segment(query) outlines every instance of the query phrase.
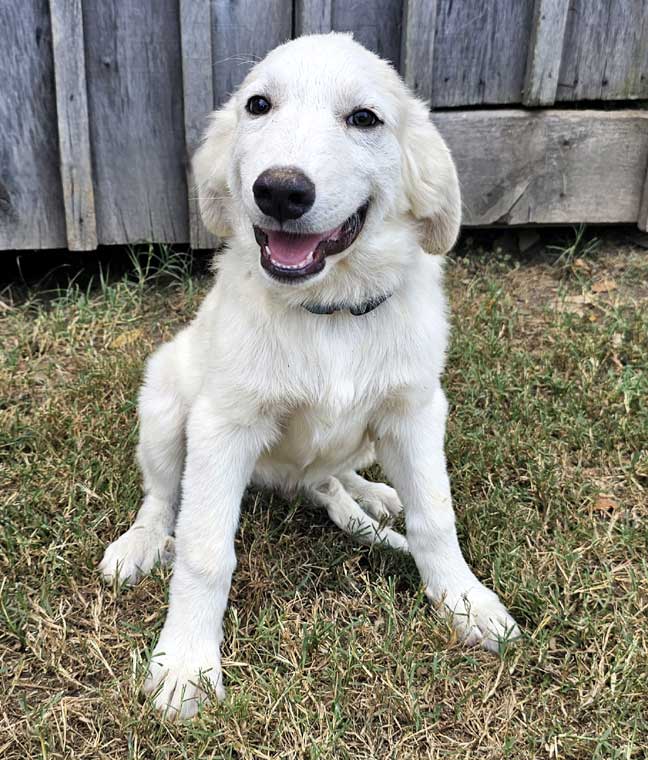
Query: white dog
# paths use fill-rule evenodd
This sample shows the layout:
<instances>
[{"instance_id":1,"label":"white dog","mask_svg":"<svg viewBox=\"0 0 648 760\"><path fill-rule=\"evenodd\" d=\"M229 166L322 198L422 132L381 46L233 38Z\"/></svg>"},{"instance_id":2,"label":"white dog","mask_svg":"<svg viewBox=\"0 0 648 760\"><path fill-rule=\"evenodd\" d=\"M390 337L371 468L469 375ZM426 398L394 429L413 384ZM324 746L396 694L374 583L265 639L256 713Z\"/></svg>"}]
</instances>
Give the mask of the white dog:
<instances>
[{"instance_id":1,"label":"white dog","mask_svg":"<svg viewBox=\"0 0 648 760\"><path fill-rule=\"evenodd\" d=\"M215 113L193 163L202 214L208 228L229 242L219 261L216 282L193 322L149 360L139 405L141 427L138 454L146 495L134 525L107 549L100 567L106 578L134 582L159 559L169 560L175 531L175 556L168 612L144 688L170 716L191 717L211 686L218 697L224 696L219 649L228 594L235 565L234 541L243 491L250 481L283 490L301 489L345 531L412 553L431 601L445 604L462 639L497 651L500 640L518 637L519 628L495 595L476 580L459 548L444 455L444 433L447 405L440 383L448 335L440 256L455 242L460 220L460 196L454 164L423 103L415 99L392 68L344 34L302 37L277 48L253 69L226 105ZM367 481L356 473L377 458L404 503L407 539L383 524L403 508L394 489Z\"/></svg>"}]
</instances>

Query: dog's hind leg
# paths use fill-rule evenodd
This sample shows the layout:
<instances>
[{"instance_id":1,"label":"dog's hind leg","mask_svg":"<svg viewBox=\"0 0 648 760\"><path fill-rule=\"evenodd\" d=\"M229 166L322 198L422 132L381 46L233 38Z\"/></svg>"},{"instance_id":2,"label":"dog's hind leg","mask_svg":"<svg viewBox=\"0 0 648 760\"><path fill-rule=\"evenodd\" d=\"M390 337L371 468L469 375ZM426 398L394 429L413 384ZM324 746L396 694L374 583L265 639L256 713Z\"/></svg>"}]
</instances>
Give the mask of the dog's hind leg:
<instances>
[{"instance_id":1,"label":"dog's hind leg","mask_svg":"<svg viewBox=\"0 0 648 760\"><path fill-rule=\"evenodd\" d=\"M105 579L112 582L117 576L119 581L132 584L150 572L156 562L169 563L173 558L173 534L185 452L186 403L181 397L176 357L178 348L176 341L162 346L149 360L139 400L140 434L137 456L143 477L144 499L133 525L107 548L99 568Z\"/></svg>"},{"instance_id":2,"label":"dog's hind leg","mask_svg":"<svg viewBox=\"0 0 648 760\"><path fill-rule=\"evenodd\" d=\"M316 486L309 486L307 491L315 502L325 507L331 520L344 531L364 544L379 544L408 553L409 551L406 538L399 533L383 525L365 512L345 489L339 479L330 477Z\"/></svg>"},{"instance_id":3,"label":"dog's hind leg","mask_svg":"<svg viewBox=\"0 0 648 760\"><path fill-rule=\"evenodd\" d=\"M403 507L395 490L384 483L370 481L351 470L340 475L339 480L354 500L358 501L368 513L378 520L394 517L402 512Z\"/></svg>"}]
</instances>

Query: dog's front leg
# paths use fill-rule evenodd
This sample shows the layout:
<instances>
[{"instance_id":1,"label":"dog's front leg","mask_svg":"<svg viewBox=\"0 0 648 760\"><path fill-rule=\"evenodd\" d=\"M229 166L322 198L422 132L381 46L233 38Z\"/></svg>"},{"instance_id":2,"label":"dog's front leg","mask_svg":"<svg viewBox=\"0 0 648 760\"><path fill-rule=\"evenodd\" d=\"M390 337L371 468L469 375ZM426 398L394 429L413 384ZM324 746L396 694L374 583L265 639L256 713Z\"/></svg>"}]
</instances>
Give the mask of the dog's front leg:
<instances>
[{"instance_id":1,"label":"dog's front leg","mask_svg":"<svg viewBox=\"0 0 648 760\"><path fill-rule=\"evenodd\" d=\"M452 615L454 626L463 640L470 645L478 643L490 650L497 652L501 641L516 638L520 633L517 625L495 594L482 585L469 568L459 546L444 453L444 440L447 403L442 389L438 387L430 400L399 404L397 411L389 410L377 425L377 451L380 462L395 486L404 504L408 544L422 578L427 596L436 603L443 602Z\"/></svg>"},{"instance_id":2,"label":"dog's front leg","mask_svg":"<svg viewBox=\"0 0 648 760\"><path fill-rule=\"evenodd\" d=\"M232 576L236 563L234 544L242 496L260 453L273 440L274 422L264 417L245 424L231 422L218 410L210 399L201 398L193 406L187 423L187 456L182 499L176 529L176 557L170 586L168 614L152 658L144 690L153 695L156 706L170 717L191 718L208 695L203 686L210 683L219 699L224 696L220 662L220 645L222 637L222 623Z\"/></svg>"}]
</instances>

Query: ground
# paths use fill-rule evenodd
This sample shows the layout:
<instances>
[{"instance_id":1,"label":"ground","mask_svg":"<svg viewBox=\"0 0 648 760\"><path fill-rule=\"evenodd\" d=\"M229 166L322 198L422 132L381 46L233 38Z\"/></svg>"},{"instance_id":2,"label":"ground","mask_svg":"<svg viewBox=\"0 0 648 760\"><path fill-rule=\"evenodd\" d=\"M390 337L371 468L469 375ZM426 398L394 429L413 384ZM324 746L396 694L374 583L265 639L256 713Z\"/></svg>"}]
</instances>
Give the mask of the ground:
<instances>
[{"instance_id":1,"label":"ground","mask_svg":"<svg viewBox=\"0 0 648 760\"><path fill-rule=\"evenodd\" d=\"M0 545L0 755L4 758L359 758L643 758L648 750L648 576L646 563L648 502L648 252L630 245L568 246L520 257L467 241L446 266L454 329L445 383L451 403L447 447L462 546L477 575L500 594L524 629L525 639L498 656L462 648L425 602L412 561L385 550L358 547L312 505L257 492L247 495L237 545L238 561L226 623L223 665L229 695L223 704L208 707L192 724L165 724L138 695L147 660L164 618L169 571L159 569L130 591L103 586L95 569L105 547L129 525L138 507L140 488L133 457L136 438L135 400L145 355L193 315L209 281L185 272L185 256L162 251L161 275L148 267L145 253L121 276L102 274L81 287L79 279L54 292L11 286L0 293L2 503Z\"/></svg>"}]
</instances>

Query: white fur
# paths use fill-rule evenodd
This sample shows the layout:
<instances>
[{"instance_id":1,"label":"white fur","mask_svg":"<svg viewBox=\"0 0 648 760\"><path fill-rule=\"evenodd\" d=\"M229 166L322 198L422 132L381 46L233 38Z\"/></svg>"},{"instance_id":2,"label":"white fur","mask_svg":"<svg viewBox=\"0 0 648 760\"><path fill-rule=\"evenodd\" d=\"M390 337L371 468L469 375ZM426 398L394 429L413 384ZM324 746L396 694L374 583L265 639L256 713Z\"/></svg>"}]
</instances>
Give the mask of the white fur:
<instances>
[{"instance_id":1,"label":"white fur","mask_svg":"<svg viewBox=\"0 0 648 760\"><path fill-rule=\"evenodd\" d=\"M219 257L217 279L193 323L150 359L140 398L141 438L138 452L147 496L133 528L109 547L100 568L106 577L134 581L168 550L183 465L182 496L175 531L175 559L168 615L153 657L145 689L170 716L189 717L210 693L223 697L219 649L230 581L235 567L234 540L243 492L250 481L285 490L300 489L326 508L334 523L368 542L378 541L413 554L430 599L449 608L461 638L497 651L499 640L520 635L516 625L496 596L475 579L458 546L443 448L447 406L440 382L448 335L440 258L424 252L447 252L456 238L460 213L458 182L452 160L421 102L414 99L392 68L343 34L299 38L278 48L252 70L238 92L216 114L193 164L204 220L214 232L229 237L227 251ZM350 249L329 258L323 271L305 282L281 285L262 271L251 223L277 227L255 205L250 187L259 173L274 165L295 165L310 177L318 188L315 204L303 218L286 225L295 232L336 228L370 196L371 204L364 229ZM362 480L356 473L377 457L404 503L408 540L384 525L384 519L402 509L394 489ZM378 294L393 294L381 306L361 317L342 310L327 316L309 313L300 304L358 304ZM362 106L373 109L385 123L371 131L347 127L345 115ZM254 93L272 98L272 113L253 119L243 107Z\"/></svg>"}]
</instances>

